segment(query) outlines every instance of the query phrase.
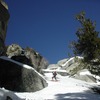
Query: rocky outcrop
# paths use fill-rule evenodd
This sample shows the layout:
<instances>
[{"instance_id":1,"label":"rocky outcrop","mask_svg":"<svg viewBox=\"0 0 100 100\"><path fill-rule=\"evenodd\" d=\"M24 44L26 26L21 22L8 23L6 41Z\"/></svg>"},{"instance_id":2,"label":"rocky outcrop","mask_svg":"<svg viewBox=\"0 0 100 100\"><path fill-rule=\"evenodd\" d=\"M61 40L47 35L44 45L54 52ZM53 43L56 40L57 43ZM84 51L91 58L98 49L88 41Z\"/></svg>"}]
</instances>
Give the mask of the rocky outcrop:
<instances>
[{"instance_id":1,"label":"rocky outcrop","mask_svg":"<svg viewBox=\"0 0 100 100\"><path fill-rule=\"evenodd\" d=\"M88 69L84 69L79 71L74 75L72 77L74 78L88 82L92 83L96 83L96 79L91 73Z\"/></svg>"},{"instance_id":2,"label":"rocky outcrop","mask_svg":"<svg viewBox=\"0 0 100 100\"><path fill-rule=\"evenodd\" d=\"M19 45L15 44L11 44L13 45L9 45L6 52L7 56L10 58L14 56L18 56L21 55L22 51L22 49Z\"/></svg>"},{"instance_id":3,"label":"rocky outcrop","mask_svg":"<svg viewBox=\"0 0 100 100\"><path fill-rule=\"evenodd\" d=\"M46 81L45 80L42 76L42 75L38 73L35 69L29 66L15 61L7 58L0 58L0 87L3 87L12 91L23 92L32 92L37 91L46 87L47 85Z\"/></svg>"},{"instance_id":4,"label":"rocky outcrop","mask_svg":"<svg viewBox=\"0 0 100 100\"><path fill-rule=\"evenodd\" d=\"M41 70L42 68L46 68L48 66L48 62L38 53L32 49L30 48L22 49L19 45L13 44L7 47L7 51L6 52L5 41L7 28L8 22L10 16L8 11L8 7L6 3L1 0L0 1L0 56L5 55L6 55L11 59L7 60L3 59L0 58L0 87L4 87L5 88L13 91L24 92L32 92L37 91L47 86L45 79L42 79L44 78L40 76L38 72L42 73ZM32 66L27 68L21 66L25 66L25 64ZM17 63L13 62L15 61L19 62ZM11 60L12 59L14 60Z\"/></svg>"},{"instance_id":5,"label":"rocky outcrop","mask_svg":"<svg viewBox=\"0 0 100 100\"><path fill-rule=\"evenodd\" d=\"M36 69L38 72L42 73L41 69L43 69L47 68L48 64L48 61L42 56L37 52L31 48L27 47L28 48L22 49L19 45L15 44L11 44L13 45L9 45L7 49L7 52L6 53L8 57L12 59L22 63L25 64L29 65Z\"/></svg>"},{"instance_id":6,"label":"rocky outcrop","mask_svg":"<svg viewBox=\"0 0 100 100\"><path fill-rule=\"evenodd\" d=\"M30 59L31 62L34 67L38 72L42 73L41 69L46 69L48 65L48 61L36 51L33 49L28 47L24 49L25 55L26 56Z\"/></svg>"},{"instance_id":7,"label":"rocky outcrop","mask_svg":"<svg viewBox=\"0 0 100 100\"><path fill-rule=\"evenodd\" d=\"M2 1L4 0L0 0L0 55L5 55L6 50L5 45L5 41L7 28L8 22L10 16L8 10L7 4L4 2Z\"/></svg>"},{"instance_id":8,"label":"rocky outcrop","mask_svg":"<svg viewBox=\"0 0 100 100\"><path fill-rule=\"evenodd\" d=\"M84 58L82 57L76 56L78 57L73 57L69 59L64 59L57 62L59 63L57 63L61 68L66 70L68 74L69 72L70 74L70 71L77 67L79 65L79 61Z\"/></svg>"},{"instance_id":9,"label":"rocky outcrop","mask_svg":"<svg viewBox=\"0 0 100 100\"><path fill-rule=\"evenodd\" d=\"M75 56L77 57L73 57L69 59L65 59L58 61L57 65L61 67L61 69L65 69L67 73L69 76L70 77L74 78L88 82L92 83L96 83L97 80L96 79L91 73L89 70L90 69L85 69L86 67L82 62L83 57Z\"/></svg>"}]
</instances>

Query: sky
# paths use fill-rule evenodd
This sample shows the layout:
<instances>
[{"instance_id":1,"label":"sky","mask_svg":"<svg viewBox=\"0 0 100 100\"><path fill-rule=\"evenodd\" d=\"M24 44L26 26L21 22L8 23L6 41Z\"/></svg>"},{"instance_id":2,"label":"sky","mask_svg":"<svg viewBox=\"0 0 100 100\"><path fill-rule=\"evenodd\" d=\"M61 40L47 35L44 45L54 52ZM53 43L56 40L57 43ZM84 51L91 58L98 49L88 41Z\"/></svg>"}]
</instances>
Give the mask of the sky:
<instances>
[{"instance_id":1,"label":"sky","mask_svg":"<svg viewBox=\"0 0 100 100\"><path fill-rule=\"evenodd\" d=\"M68 54L69 52L72 56L72 51L69 47L69 45L73 40L77 40L75 33L80 26L79 22L75 19L76 14L77 14L82 11L85 11L86 13L86 17L91 19L92 21L96 21L96 30L100 32L100 20L99 22L100 16L100 12L99 14L100 6L100 0L19 0L4 0L8 5L9 9L10 17L8 24L7 33L5 44L7 45L16 44L20 45L23 48L28 47L32 48L38 52L51 63L56 63L60 60L68 58Z\"/></svg>"}]
</instances>

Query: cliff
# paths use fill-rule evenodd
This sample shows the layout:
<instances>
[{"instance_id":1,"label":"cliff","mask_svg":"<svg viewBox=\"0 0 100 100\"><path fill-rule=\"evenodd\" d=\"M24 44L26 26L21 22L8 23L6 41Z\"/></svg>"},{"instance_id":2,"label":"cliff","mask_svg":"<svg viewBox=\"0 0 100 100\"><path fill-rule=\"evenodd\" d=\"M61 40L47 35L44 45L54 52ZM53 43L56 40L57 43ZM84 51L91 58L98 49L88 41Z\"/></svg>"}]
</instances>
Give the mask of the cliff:
<instances>
[{"instance_id":1,"label":"cliff","mask_svg":"<svg viewBox=\"0 0 100 100\"><path fill-rule=\"evenodd\" d=\"M0 55L5 55L5 41L7 29L8 21L10 17L10 15L8 11L8 7L6 3L1 0L0 1Z\"/></svg>"}]
</instances>

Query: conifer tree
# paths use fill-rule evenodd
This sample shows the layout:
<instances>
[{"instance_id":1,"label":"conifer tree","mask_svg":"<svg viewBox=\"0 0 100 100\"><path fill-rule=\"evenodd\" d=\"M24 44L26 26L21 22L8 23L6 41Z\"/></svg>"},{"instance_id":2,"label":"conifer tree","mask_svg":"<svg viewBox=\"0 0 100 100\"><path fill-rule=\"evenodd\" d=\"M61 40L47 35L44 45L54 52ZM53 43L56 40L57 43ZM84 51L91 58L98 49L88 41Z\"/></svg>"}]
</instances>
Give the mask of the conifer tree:
<instances>
[{"instance_id":1,"label":"conifer tree","mask_svg":"<svg viewBox=\"0 0 100 100\"><path fill-rule=\"evenodd\" d=\"M85 17L85 12L83 12L79 13L76 17L76 19L80 22L81 26L77 31L76 33L77 39L78 37L77 41L73 41L71 44L71 46L75 55L80 55L84 57L85 61L88 61L86 62L96 59L100 59L100 44L99 31L98 33L95 29L96 27L96 23L89 19Z\"/></svg>"}]
</instances>

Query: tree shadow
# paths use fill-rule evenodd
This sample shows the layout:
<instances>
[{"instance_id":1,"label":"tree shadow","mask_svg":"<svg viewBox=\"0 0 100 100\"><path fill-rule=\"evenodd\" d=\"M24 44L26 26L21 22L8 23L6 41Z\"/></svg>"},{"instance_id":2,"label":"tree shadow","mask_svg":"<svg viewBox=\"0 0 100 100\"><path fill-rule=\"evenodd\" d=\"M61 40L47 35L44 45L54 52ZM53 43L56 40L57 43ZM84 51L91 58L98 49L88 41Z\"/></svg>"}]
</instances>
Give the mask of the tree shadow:
<instances>
[{"instance_id":1,"label":"tree shadow","mask_svg":"<svg viewBox=\"0 0 100 100\"><path fill-rule=\"evenodd\" d=\"M100 95L98 94L91 93L87 92L82 92L78 93L68 93L62 94L64 93L60 94L56 94L56 96L55 94L56 100L100 100Z\"/></svg>"}]
</instances>

